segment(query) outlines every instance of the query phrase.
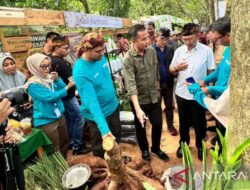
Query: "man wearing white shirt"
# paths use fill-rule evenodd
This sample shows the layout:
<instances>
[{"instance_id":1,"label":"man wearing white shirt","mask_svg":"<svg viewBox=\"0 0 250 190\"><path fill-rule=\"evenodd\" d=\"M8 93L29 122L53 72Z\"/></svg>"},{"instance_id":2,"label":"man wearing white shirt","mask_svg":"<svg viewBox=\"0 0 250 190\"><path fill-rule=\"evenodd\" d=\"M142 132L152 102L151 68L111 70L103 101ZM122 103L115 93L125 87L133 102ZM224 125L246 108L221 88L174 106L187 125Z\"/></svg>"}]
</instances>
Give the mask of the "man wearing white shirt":
<instances>
[{"instance_id":1,"label":"man wearing white shirt","mask_svg":"<svg viewBox=\"0 0 250 190\"><path fill-rule=\"evenodd\" d=\"M180 143L185 141L188 145L190 141L189 129L190 125L190 119L192 122L192 124L195 130L196 138L196 146L198 150L198 158L202 161L202 141L206 135L206 128L205 109L200 106L194 99L192 94L189 93L186 79L192 76L195 81L200 81L210 72L215 68L214 56L212 51L209 47L202 44L198 42L198 38L199 26L193 23L189 23L183 26L182 33L182 38L184 45L178 48L175 52L174 57L171 63L170 68L170 72L178 75L177 79L177 83L175 93L179 112L180 138ZM177 157L180 158L182 157L182 151L180 145L177 151Z\"/></svg>"}]
</instances>

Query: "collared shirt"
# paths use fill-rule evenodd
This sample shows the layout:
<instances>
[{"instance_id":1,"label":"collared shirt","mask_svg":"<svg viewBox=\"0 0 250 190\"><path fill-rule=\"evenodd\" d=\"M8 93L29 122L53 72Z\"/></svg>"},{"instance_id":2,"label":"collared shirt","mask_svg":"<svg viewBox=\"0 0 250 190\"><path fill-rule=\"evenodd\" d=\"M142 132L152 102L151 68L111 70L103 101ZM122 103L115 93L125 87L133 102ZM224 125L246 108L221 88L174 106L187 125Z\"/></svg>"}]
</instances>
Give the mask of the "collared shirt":
<instances>
[{"instance_id":1,"label":"collared shirt","mask_svg":"<svg viewBox=\"0 0 250 190\"><path fill-rule=\"evenodd\" d=\"M160 93L159 92L159 87L158 83L160 78L159 75L159 67L156 52L154 48L150 47L146 49L144 55L142 56L138 54L137 53L134 48L133 46L127 53L125 56L124 61L124 76L127 89L130 96L135 95L139 96L138 97L139 104L143 105L144 104L157 103L159 100Z\"/></svg>"},{"instance_id":2,"label":"collared shirt","mask_svg":"<svg viewBox=\"0 0 250 190\"><path fill-rule=\"evenodd\" d=\"M179 72L178 75L176 88L175 92L178 96L188 100L193 100L193 95L189 93L186 83L186 78L193 77L196 82L198 82L204 79L207 74L207 70L213 70L215 67L215 63L213 53L211 49L207 46L197 42L196 46L191 50L188 50L187 46L185 45L182 46L178 48L175 52L174 57L170 66L171 67L173 67L177 65L185 59L187 61L188 67L187 69Z\"/></svg>"},{"instance_id":3,"label":"collared shirt","mask_svg":"<svg viewBox=\"0 0 250 190\"><path fill-rule=\"evenodd\" d=\"M157 46L155 46L155 49L157 53L158 61L159 59L160 69L160 78L161 82L166 82L167 80L167 71L166 58L166 54L165 47L163 51Z\"/></svg>"}]
</instances>

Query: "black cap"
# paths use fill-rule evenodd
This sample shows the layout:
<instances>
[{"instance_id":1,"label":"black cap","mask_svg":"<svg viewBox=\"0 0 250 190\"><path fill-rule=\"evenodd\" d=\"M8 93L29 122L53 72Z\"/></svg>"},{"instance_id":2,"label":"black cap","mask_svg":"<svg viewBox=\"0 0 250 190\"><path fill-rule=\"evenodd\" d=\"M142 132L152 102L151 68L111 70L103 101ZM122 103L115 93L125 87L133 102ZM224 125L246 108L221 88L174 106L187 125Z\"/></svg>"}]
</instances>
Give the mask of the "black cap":
<instances>
[{"instance_id":1,"label":"black cap","mask_svg":"<svg viewBox=\"0 0 250 190\"><path fill-rule=\"evenodd\" d=\"M166 38L169 38L170 36L171 31L167 28L160 28L158 32L160 36L162 36Z\"/></svg>"},{"instance_id":2,"label":"black cap","mask_svg":"<svg viewBox=\"0 0 250 190\"><path fill-rule=\"evenodd\" d=\"M200 29L199 25L198 25L194 23L188 23L184 25L182 31L182 35L185 36L191 35L193 34L197 34L200 30Z\"/></svg>"}]
</instances>

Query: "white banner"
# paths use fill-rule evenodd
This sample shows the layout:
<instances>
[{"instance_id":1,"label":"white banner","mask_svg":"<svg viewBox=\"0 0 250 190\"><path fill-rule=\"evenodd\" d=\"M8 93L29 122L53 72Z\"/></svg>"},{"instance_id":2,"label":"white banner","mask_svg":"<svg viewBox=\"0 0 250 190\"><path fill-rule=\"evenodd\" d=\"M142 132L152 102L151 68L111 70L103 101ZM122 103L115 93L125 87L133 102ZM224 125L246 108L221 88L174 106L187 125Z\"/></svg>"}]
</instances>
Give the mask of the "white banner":
<instances>
[{"instance_id":1,"label":"white banner","mask_svg":"<svg viewBox=\"0 0 250 190\"><path fill-rule=\"evenodd\" d=\"M99 28L97 27L110 28L122 28L122 18L106 16L97 15L87 14L75 12L71 12L65 11L64 14L66 26L71 28L84 27Z\"/></svg>"}]
</instances>

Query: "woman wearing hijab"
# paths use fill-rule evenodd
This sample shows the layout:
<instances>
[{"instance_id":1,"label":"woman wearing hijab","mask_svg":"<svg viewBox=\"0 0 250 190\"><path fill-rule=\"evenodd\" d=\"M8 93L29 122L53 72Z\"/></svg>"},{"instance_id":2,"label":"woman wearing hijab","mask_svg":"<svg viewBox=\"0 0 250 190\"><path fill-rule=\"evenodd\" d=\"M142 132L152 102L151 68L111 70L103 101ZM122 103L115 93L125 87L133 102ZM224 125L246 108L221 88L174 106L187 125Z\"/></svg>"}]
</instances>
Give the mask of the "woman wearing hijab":
<instances>
[{"instance_id":1,"label":"woman wearing hijab","mask_svg":"<svg viewBox=\"0 0 250 190\"><path fill-rule=\"evenodd\" d=\"M0 52L0 91L4 91L12 88L24 85L25 81L25 75L16 69L16 63L14 59L10 54L2 52Z\"/></svg>"},{"instance_id":2,"label":"woman wearing hijab","mask_svg":"<svg viewBox=\"0 0 250 190\"><path fill-rule=\"evenodd\" d=\"M24 74L23 73L16 69L16 63L13 57L8 53L0 52L0 92L2 91L9 90L9 89L17 87L22 86L25 84L26 78ZM21 115L23 118L31 116L33 111L31 102L26 102L22 105L16 105L15 107L15 111L16 109L17 113L21 113ZM20 118L15 118L18 119Z\"/></svg>"},{"instance_id":3,"label":"woman wearing hijab","mask_svg":"<svg viewBox=\"0 0 250 190\"><path fill-rule=\"evenodd\" d=\"M74 86L74 83L70 83L66 86L62 79L58 77L57 73L50 74L51 62L49 57L43 54L39 53L35 53L27 58L27 66L29 70L33 76L29 79L26 85L29 94L33 100L33 107L34 111L33 116L33 121L34 127L43 130L53 143L53 151L55 151L59 148L63 155L66 157L68 147L68 140L67 129L65 119L63 115L64 111L64 108L62 100L63 97L67 96L67 92L70 88Z\"/></svg>"}]
</instances>

